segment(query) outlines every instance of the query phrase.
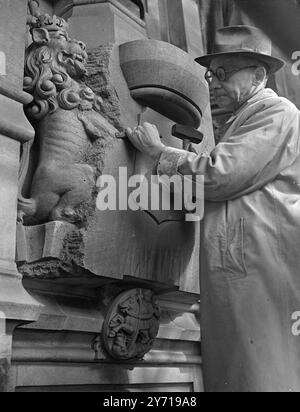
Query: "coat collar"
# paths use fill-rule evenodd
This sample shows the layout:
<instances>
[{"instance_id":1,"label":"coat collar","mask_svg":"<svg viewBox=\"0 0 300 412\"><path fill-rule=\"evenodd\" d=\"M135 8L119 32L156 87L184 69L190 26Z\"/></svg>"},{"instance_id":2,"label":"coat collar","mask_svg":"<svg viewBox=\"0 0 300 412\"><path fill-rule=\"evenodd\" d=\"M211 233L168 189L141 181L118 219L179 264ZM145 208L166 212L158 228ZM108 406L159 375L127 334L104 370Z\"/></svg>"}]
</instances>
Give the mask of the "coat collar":
<instances>
[{"instance_id":1,"label":"coat collar","mask_svg":"<svg viewBox=\"0 0 300 412\"><path fill-rule=\"evenodd\" d=\"M278 96L277 95L272 89L267 88L262 90L261 90L254 95L248 100L235 112L231 115L231 117L227 120L226 125L228 125L232 123L244 110L252 104L262 100L265 98Z\"/></svg>"}]
</instances>

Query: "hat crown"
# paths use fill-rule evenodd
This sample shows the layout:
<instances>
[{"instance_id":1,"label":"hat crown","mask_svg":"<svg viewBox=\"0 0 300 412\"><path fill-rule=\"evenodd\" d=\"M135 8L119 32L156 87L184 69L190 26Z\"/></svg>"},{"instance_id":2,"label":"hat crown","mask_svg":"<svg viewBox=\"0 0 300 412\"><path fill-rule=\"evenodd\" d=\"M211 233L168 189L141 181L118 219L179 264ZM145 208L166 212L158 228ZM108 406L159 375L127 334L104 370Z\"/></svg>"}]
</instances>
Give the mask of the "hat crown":
<instances>
[{"instance_id":1,"label":"hat crown","mask_svg":"<svg viewBox=\"0 0 300 412\"><path fill-rule=\"evenodd\" d=\"M254 58L259 61L264 62L269 67L269 73L275 73L283 67L285 63L282 59L272 56L272 41L265 35L263 31L255 27L242 25L237 26L228 26L217 30L214 47L212 53L196 58L196 62L205 67L209 68L211 64L212 59L222 56L230 56L241 55Z\"/></svg>"},{"instance_id":2,"label":"hat crown","mask_svg":"<svg viewBox=\"0 0 300 412\"><path fill-rule=\"evenodd\" d=\"M271 56L272 52L272 44L271 42L260 29L254 27L248 26L229 26L218 30L216 35L213 53L244 52L251 52L258 53L266 55Z\"/></svg>"}]
</instances>

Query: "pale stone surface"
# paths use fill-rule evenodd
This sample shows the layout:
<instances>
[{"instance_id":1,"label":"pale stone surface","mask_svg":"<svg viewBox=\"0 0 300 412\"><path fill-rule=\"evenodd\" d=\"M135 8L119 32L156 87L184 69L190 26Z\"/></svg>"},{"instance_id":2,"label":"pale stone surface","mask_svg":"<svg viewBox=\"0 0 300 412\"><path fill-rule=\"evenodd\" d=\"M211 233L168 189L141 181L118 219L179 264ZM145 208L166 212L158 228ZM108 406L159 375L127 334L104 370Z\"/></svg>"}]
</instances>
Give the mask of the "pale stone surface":
<instances>
[{"instance_id":1,"label":"pale stone surface","mask_svg":"<svg viewBox=\"0 0 300 412\"><path fill-rule=\"evenodd\" d=\"M145 26L141 20L137 20L122 12L113 2L107 1L102 1L97 4L75 5L71 12L67 14L70 25L70 35L80 39L86 43L88 49L101 45L112 43L121 44L125 42L146 37Z\"/></svg>"},{"instance_id":2,"label":"pale stone surface","mask_svg":"<svg viewBox=\"0 0 300 412\"><path fill-rule=\"evenodd\" d=\"M197 0L181 0L182 4L184 23L184 30L186 38L187 49L186 51L194 58L198 57L205 54L205 50L202 37L200 18L199 1Z\"/></svg>"},{"instance_id":3,"label":"pale stone surface","mask_svg":"<svg viewBox=\"0 0 300 412\"><path fill-rule=\"evenodd\" d=\"M161 0L148 0L147 2L147 6L148 12L145 17L146 21L146 26L148 37L153 39L162 40L161 30L162 30L160 18L160 14L159 5L161 4Z\"/></svg>"},{"instance_id":4,"label":"pale stone surface","mask_svg":"<svg viewBox=\"0 0 300 412\"><path fill-rule=\"evenodd\" d=\"M180 365L168 366L160 369L157 364L147 366L144 364L139 367L133 364L120 368L120 364L102 364L96 365L85 363L49 363L44 365L39 363L28 365L18 365L14 366L15 381L17 391L55 391L57 388L63 391L67 390L72 391L87 391L91 390L104 391L112 391L147 392L147 390L151 392L203 392L203 388L201 376L201 368L197 365L193 367ZM64 387L66 382L68 382L68 386Z\"/></svg>"},{"instance_id":5,"label":"pale stone surface","mask_svg":"<svg viewBox=\"0 0 300 412\"><path fill-rule=\"evenodd\" d=\"M3 135L22 143L33 139L34 135L34 132L30 124L26 118L23 111L23 106L18 102L15 99L19 97L20 101L24 97L20 94L18 97L14 96L14 89L9 88L11 87L7 83L4 91L4 83L0 84L1 89L0 92L0 113L1 117L0 124L0 133ZM17 155L16 167L19 167L18 157ZM12 96L7 97L4 93L8 95L11 94ZM19 148L20 144L18 142L17 147ZM26 100L30 102L30 98Z\"/></svg>"},{"instance_id":6,"label":"pale stone surface","mask_svg":"<svg viewBox=\"0 0 300 412\"><path fill-rule=\"evenodd\" d=\"M18 163L19 153L19 143L0 134L0 143L1 147L0 156L0 174L1 178L0 195L1 200L0 209L0 225L2 234L0 237L0 254L1 258L0 265L0 271L3 265L7 272L15 273L16 269L14 261L15 257L15 224L17 216L16 213L16 205L18 189L17 186L19 162Z\"/></svg>"},{"instance_id":7,"label":"pale stone surface","mask_svg":"<svg viewBox=\"0 0 300 412\"><path fill-rule=\"evenodd\" d=\"M16 85L22 90L23 78L22 62L24 61L24 46L25 36L24 38L26 20L27 2L23 0L16 0L12 1L0 1L0 50L4 52L6 56L7 66L7 77L10 82Z\"/></svg>"}]
</instances>

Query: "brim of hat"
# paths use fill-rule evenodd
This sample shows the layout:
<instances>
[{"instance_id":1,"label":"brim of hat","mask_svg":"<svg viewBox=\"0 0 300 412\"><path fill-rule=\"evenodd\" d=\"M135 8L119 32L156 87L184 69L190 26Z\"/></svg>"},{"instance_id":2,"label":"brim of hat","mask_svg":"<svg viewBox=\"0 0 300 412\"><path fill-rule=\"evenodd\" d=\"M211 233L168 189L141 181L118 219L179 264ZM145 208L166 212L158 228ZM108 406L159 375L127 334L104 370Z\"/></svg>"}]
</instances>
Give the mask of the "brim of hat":
<instances>
[{"instance_id":1,"label":"brim of hat","mask_svg":"<svg viewBox=\"0 0 300 412\"><path fill-rule=\"evenodd\" d=\"M238 51L234 52L228 52L211 54L200 57L195 59L196 62L205 67L209 68L212 60L217 57L226 56L230 56L243 55L249 57L253 57L260 61L266 63L270 68L270 73L274 73L278 71L285 66L286 62L284 60L271 56L266 55L259 53L244 51Z\"/></svg>"}]
</instances>

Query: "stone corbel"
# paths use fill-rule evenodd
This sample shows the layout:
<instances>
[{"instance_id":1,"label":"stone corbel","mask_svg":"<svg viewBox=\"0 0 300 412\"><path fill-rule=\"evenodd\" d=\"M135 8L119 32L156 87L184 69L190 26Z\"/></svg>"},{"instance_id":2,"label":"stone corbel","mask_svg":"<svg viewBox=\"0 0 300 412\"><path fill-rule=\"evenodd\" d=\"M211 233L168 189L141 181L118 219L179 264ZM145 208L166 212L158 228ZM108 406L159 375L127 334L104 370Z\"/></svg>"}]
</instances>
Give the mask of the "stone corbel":
<instances>
[{"instance_id":1,"label":"stone corbel","mask_svg":"<svg viewBox=\"0 0 300 412\"><path fill-rule=\"evenodd\" d=\"M116 297L109 307L102 330L104 346L109 356L119 361L141 359L151 350L159 330L160 309L155 300L153 292L148 289L137 288L123 292Z\"/></svg>"}]
</instances>

